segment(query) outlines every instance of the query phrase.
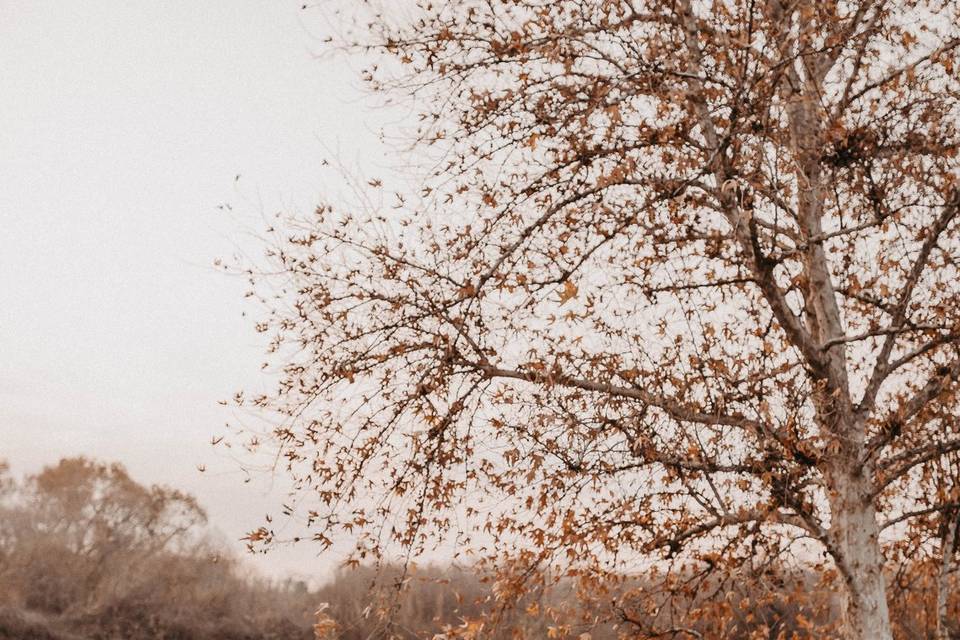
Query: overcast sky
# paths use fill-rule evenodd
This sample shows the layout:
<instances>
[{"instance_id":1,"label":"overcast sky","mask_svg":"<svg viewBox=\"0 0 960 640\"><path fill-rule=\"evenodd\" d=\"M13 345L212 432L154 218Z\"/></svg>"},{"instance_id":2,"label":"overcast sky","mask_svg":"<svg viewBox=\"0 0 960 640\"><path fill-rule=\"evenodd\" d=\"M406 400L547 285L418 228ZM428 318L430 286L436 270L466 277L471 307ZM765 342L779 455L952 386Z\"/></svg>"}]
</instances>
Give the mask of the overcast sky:
<instances>
[{"instance_id":1,"label":"overcast sky","mask_svg":"<svg viewBox=\"0 0 960 640\"><path fill-rule=\"evenodd\" d=\"M383 114L365 108L354 71L331 59L317 60L321 16L287 0L0 0L0 417L0 453L19 473L31 472L66 455L80 454L123 462L140 481L167 483L197 494L226 539L235 541L283 497L266 474L245 485L239 466L208 443L230 416L217 402L241 388L263 383L258 370L264 345L243 312L242 284L212 270L212 261L243 244L243 227L256 227L259 213L312 208L325 188L319 166L330 148L340 148L343 159L362 164L379 153L373 132ZM331 565L314 559L314 549L303 548L256 559L257 566L271 573L320 574ZM220 204L230 204L233 215L219 210Z\"/></svg>"}]
</instances>

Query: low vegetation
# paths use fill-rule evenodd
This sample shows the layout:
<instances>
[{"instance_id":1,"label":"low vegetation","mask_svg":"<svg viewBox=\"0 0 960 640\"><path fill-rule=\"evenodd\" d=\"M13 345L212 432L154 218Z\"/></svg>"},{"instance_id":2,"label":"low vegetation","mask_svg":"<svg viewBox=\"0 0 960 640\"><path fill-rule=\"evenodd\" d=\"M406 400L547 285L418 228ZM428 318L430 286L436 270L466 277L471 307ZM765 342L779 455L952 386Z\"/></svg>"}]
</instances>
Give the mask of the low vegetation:
<instances>
[{"instance_id":1,"label":"low vegetation","mask_svg":"<svg viewBox=\"0 0 960 640\"><path fill-rule=\"evenodd\" d=\"M277 582L256 577L209 535L204 511L193 497L168 487L140 485L121 466L72 457L44 469L38 474L16 481L0 463L0 640L341 640L454 638L568 638L609 640L633 633L652 612L644 607L653 599L675 619L681 637L748 639L815 638L837 620L838 602L813 574L770 563L753 568L765 575L704 585L699 575L677 576L677 580L721 594L727 622L723 628L706 626L702 609L718 605L713 598L676 599L656 596L653 583L622 579L616 591L560 577L552 581L544 575L522 575L523 586L503 577L508 570L482 572L469 568L408 565L343 569L318 589L296 580ZM891 578L897 597L891 602L899 638L934 638L937 606L929 588L937 575L935 565L919 560ZM764 592L754 589L761 582L771 587Z\"/></svg>"},{"instance_id":2,"label":"low vegetation","mask_svg":"<svg viewBox=\"0 0 960 640\"><path fill-rule=\"evenodd\" d=\"M210 540L204 511L191 496L167 487L146 487L132 480L122 466L69 458L19 482L11 478L4 467L0 476L0 639L35 640L111 639L240 639L253 640L314 638L311 626L316 603L305 585L294 581L275 583L247 575L239 562Z\"/></svg>"}]
</instances>

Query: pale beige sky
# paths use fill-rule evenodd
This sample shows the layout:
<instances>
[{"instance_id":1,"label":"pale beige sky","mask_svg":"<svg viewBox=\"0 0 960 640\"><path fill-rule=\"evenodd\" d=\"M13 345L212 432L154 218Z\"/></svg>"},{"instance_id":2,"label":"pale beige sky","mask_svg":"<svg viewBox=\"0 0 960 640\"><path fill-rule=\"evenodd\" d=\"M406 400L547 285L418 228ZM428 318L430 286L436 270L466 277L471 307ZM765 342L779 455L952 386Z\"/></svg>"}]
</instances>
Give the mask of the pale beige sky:
<instances>
[{"instance_id":1,"label":"pale beige sky","mask_svg":"<svg viewBox=\"0 0 960 640\"><path fill-rule=\"evenodd\" d=\"M211 261L243 243L242 227L257 227L259 213L312 208L325 188L319 165L330 149L339 149L342 160L362 165L380 154L373 131L384 115L366 108L352 70L337 61L315 58L323 17L291 0L0 0L0 409L0 454L19 472L30 472L65 455L83 454L123 462L140 481L168 483L197 494L229 541L259 524L264 512L282 500L282 493L267 474L246 485L236 463L210 447L210 438L230 416L217 402L239 388L265 384L259 372L263 342L243 316L242 283L214 272ZM314 559L314 549L305 547L255 560L268 573L322 574L331 563ZM232 205L233 216L217 209L222 202Z\"/></svg>"}]
</instances>

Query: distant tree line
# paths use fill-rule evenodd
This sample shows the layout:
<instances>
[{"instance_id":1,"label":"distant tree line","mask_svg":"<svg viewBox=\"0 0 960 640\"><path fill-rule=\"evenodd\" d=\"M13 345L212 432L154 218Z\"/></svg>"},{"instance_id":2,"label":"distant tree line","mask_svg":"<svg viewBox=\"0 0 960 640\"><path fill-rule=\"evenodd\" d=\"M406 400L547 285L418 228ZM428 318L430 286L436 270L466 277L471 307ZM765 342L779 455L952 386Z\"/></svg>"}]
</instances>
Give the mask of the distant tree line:
<instances>
[{"instance_id":1,"label":"distant tree line","mask_svg":"<svg viewBox=\"0 0 960 640\"><path fill-rule=\"evenodd\" d=\"M71 457L19 481L0 461L0 640L336 640L486 638L572 638L595 640L635 637L635 626L623 621L650 614L639 604L657 598L654 583L623 577L616 590L558 576L524 576L523 590L504 577L511 571L481 572L472 567L400 565L344 568L318 589L298 580L270 581L252 575L208 533L205 512L192 496L168 487L142 485L131 478L122 466ZM817 583L817 576L770 562L759 569L767 573L763 582L745 576L711 584L728 612L725 629L712 629L685 617L687 611L716 605L717 600L692 594L689 603L661 597L663 611L676 610L676 626L706 638L765 639L813 638L838 615L837 598ZM900 637L920 640L935 637L936 601L917 595L931 592L923 585L937 578L936 566L919 558L910 568L890 577L898 595L891 603ZM677 581L694 581L697 575L676 575ZM755 590L760 582L775 587L766 591Z\"/></svg>"},{"instance_id":2,"label":"distant tree line","mask_svg":"<svg viewBox=\"0 0 960 640\"><path fill-rule=\"evenodd\" d=\"M210 538L206 528L206 513L192 496L168 487L140 485L119 464L102 464L84 458L66 459L20 481L11 477L5 464L0 463L0 639L36 640L99 639L234 639L253 640L313 638L311 626L315 602L304 584L294 581L275 583L246 575L238 561Z\"/></svg>"}]
</instances>

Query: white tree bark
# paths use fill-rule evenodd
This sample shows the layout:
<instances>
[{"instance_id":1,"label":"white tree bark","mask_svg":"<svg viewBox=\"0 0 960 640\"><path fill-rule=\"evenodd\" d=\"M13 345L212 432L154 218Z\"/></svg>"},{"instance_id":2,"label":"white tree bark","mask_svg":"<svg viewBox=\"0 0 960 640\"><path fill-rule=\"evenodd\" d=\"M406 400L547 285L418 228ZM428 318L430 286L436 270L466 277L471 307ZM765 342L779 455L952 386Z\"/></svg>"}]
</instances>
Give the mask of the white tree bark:
<instances>
[{"instance_id":1,"label":"white tree bark","mask_svg":"<svg viewBox=\"0 0 960 640\"><path fill-rule=\"evenodd\" d=\"M831 532L837 548L837 561L845 582L843 609L844 635L850 640L893 640L886 594L884 562L879 543L879 528L871 495L870 484L863 469L847 469L833 476L834 485L831 499L832 521Z\"/></svg>"},{"instance_id":2,"label":"white tree bark","mask_svg":"<svg viewBox=\"0 0 960 640\"><path fill-rule=\"evenodd\" d=\"M956 540L958 524L958 519L956 515L951 515L947 526L947 530L942 544L941 557L937 583L937 617L936 636L937 640L949 640L949 635L947 627L947 622L949 586L949 575L953 560L953 552Z\"/></svg>"}]
</instances>

